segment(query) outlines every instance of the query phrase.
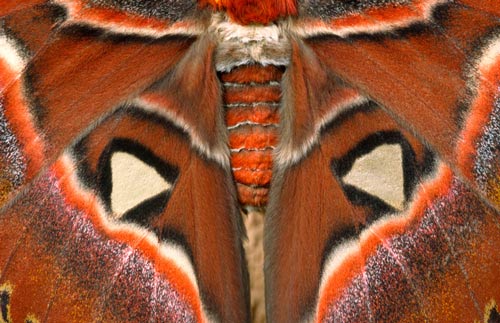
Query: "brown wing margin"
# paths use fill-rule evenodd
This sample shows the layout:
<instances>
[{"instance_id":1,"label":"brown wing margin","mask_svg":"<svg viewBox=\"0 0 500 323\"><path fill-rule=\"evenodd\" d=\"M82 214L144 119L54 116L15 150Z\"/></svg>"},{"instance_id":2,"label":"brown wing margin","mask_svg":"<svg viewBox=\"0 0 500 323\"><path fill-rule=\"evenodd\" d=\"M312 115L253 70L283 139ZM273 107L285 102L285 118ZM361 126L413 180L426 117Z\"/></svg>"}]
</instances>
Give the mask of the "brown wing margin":
<instances>
[{"instance_id":1,"label":"brown wing margin","mask_svg":"<svg viewBox=\"0 0 500 323\"><path fill-rule=\"evenodd\" d=\"M304 43L297 41L288 78L293 79L284 90L295 94L285 98L284 116L294 128L299 120L311 120L289 133L298 134L324 127L325 123L319 116L323 102L328 102L332 111L340 109L328 91L315 90L324 75L378 103L382 120L353 104L343 107L358 112L344 118L334 112L329 115L347 130L334 138L335 129L326 129L310 145L304 145L309 137L302 134L289 147L279 147L281 165L277 165L271 191L272 198L266 218L266 291L268 319L274 322L411 322L432 321L447 322L480 320L490 299L498 299L498 269L500 238L498 191L498 92L498 6L491 3L428 1L397 1L393 4L371 1L366 4L378 4L369 8L346 8L335 16L314 16L314 8L297 23L296 34L305 38ZM361 208L353 202L337 174L330 167L335 154L344 154L362 138L392 124L414 147L428 146L439 158L435 172L426 180L419 178L415 193L405 210L384 216L370 224L370 207Z\"/></svg>"},{"instance_id":2,"label":"brown wing margin","mask_svg":"<svg viewBox=\"0 0 500 323\"><path fill-rule=\"evenodd\" d=\"M121 10L121 1L93 2L82 11L77 5L87 1L55 1L50 4L22 7L16 5L4 7L2 30L9 56L0 56L1 98L0 127L10 140L9 150L0 152L2 172L17 175L1 193L4 204L0 216L0 291L9 293L8 304L0 303L14 321L22 321L28 317L42 321L84 322L89 321L165 321L182 322L216 320L234 322L249 321L247 277L241 244L243 233L227 162L228 156L223 148L216 146L225 139L208 137L220 135L218 127L221 123L218 85L206 82L216 80L211 61L211 50L206 41L197 40L198 30L190 18L199 13L190 1L186 1L188 12L186 17L175 16L171 27L164 19L159 27L142 12L134 10L125 14L131 20L117 21L109 18ZM142 205L146 220L135 222L133 216L118 220L112 215L101 192L106 185L98 162L117 141L123 151L133 151L147 162L173 165L178 171L174 186L167 199L159 199L160 205ZM198 58L198 64L190 65L191 78L204 75L205 94L196 93L196 99L203 103L204 113L194 114L200 107L182 74L187 60ZM184 88L187 94L181 97L174 85ZM190 48L197 41L198 56Z\"/></svg>"}]
</instances>

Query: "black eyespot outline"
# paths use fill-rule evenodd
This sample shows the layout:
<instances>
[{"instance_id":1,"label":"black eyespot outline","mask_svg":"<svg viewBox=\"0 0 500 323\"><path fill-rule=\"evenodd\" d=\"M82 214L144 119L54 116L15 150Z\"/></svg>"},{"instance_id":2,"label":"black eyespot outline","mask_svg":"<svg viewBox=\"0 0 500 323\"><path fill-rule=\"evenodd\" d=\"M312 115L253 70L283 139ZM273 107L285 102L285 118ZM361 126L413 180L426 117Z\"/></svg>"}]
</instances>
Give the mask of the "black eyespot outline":
<instances>
[{"instance_id":1,"label":"black eyespot outline","mask_svg":"<svg viewBox=\"0 0 500 323\"><path fill-rule=\"evenodd\" d=\"M403 188L405 201L408 201L412 195L417 183L421 180L422 176L427 174L432 168L434 157L430 151L426 152L425 161L423 167L417 164L415 153L409 143L399 131L382 131L371 134L363 140L354 148L341 158L332 160L331 165L332 172L340 179L349 173L357 159L372 152L377 147L388 144L397 144L401 147L402 153L403 183ZM395 209L380 199L365 192L351 185L342 183L343 188L346 195L354 205L367 206L373 205L377 209L383 213L390 211Z\"/></svg>"},{"instance_id":2,"label":"black eyespot outline","mask_svg":"<svg viewBox=\"0 0 500 323\"><path fill-rule=\"evenodd\" d=\"M101 198L108 212L111 212L111 194L113 185L112 180L111 163L111 159L114 153L121 152L127 153L132 155L153 168L168 182L172 184L172 188L164 191L143 201L123 214L119 221L128 222L132 222L151 229L151 220L162 212L167 204L176 181L179 175L179 168L170 164L154 154L151 150L136 141L126 138L113 138L100 155L98 163L97 180Z\"/></svg>"}]
</instances>

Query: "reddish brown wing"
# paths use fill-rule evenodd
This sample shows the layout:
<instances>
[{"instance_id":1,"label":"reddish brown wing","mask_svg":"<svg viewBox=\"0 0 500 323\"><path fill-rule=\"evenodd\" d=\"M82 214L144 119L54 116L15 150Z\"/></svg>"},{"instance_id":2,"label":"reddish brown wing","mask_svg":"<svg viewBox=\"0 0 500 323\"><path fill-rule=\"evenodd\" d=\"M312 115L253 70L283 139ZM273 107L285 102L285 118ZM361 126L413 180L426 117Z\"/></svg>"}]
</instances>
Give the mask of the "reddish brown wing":
<instances>
[{"instance_id":1,"label":"reddish brown wing","mask_svg":"<svg viewBox=\"0 0 500 323\"><path fill-rule=\"evenodd\" d=\"M266 220L266 296L268 300L268 318L273 322L321 321L330 322L449 322L482 320L485 313L495 313L494 304L500 300L499 285L500 237L498 188L499 148L498 95L500 62L498 18L500 7L492 2L470 1L381 1L351 2L318 0L302 2L295 28L298 35L286 77L288 81L282 117L283 138L278 149L278 163L271 190L271 204ZM414 165L411 171L404 171L404 187L414 193L406 196L406 207L401 211L382 208L372 195L348 184L345 179L355 160L383 144L395 144L392 135L397 134L403 149L403 161ZM347 87L359 97L339 104L339 92ZM434 167L429 168L425 161L426 148L435 156Z\"/></svg>"},{"instance_id":2,"label":"reddish brown wing","mask_svg":"<svg viewBox=\"0 0 500 323\"><path fill-rule=\"evenodd\" d=\"M138 2L61 0L32 6L10 2L1 6L2 24L0 35L0 132L2 136L0 158L1 171L0 256L0 320L16 322L30 321L69 322L200 322L212 319L230 322L248 321L248 299L241 242L242 230L224 142L220 129L223 122L218 84L212 66L213 43L199 37L204 14L193 1L159 1L145 6ZM112 201L119 185L113 174L113 162L124 153L132 162L147 165L166 185L161 192L120 212Z\"/></svg>"}]
</instances>

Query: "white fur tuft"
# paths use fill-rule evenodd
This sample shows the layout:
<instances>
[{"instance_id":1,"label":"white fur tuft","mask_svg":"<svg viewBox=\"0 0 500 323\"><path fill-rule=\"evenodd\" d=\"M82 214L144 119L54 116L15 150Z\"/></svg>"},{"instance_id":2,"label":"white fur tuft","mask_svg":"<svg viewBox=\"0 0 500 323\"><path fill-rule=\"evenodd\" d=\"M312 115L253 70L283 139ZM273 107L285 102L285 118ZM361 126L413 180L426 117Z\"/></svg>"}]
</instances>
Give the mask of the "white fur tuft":
<instances>
[{"instance_id":1,"label":"white fur tuft","mask_svg":"<svg viewBox=\"0 0 500 323\"><path fill-rule=\"evenodd\" d=\"M211 24L208 32L214 35L218 43L215 61L217 71L227 72L236 66L254 63L259 63L263 65L288 65L291 50L287 30L283 24L274 24L267 26L255 26L257 25L243 26L230 22L225 15L218 13L213 15Z\"/></svg>"}]
</instances>

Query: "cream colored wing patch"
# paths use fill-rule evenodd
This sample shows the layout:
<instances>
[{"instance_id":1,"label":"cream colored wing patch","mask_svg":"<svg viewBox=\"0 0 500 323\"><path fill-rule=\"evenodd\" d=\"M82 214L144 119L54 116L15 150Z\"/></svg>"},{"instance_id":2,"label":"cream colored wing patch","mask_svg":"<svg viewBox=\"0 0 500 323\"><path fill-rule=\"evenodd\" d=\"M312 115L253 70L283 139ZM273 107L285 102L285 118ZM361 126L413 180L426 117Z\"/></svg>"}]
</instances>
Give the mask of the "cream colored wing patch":
<instances>
[{"instance_id":1,"label":"cream colored wing patch","mask_svg":"<svg viewBox=\"0 0 500 323\"><path fill-rule=\"evenodd\" d=\"M364 191L381 199L390 205L399 210L403 209L405 199L404 192L404 185L403 162L402 150L400 144L386 144L378 147L369 153L356 160L351 170L342 178L344 183L354 186Z\"/></svg>"},{"instance_id":2,"label":"cream colored wing patch","mask_svg":"<svg viewBox=\"0 0 500 323\"><path fill-rule=\"evenodd\" d=\"M133 155L123 152L115 152L111 158L112 187L111 196L111 208L114 214L118 217L142 202L158 194L172 189L172 184L165 180L156 170Z\"/></svg>"}]
</instances>

